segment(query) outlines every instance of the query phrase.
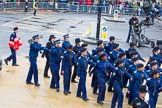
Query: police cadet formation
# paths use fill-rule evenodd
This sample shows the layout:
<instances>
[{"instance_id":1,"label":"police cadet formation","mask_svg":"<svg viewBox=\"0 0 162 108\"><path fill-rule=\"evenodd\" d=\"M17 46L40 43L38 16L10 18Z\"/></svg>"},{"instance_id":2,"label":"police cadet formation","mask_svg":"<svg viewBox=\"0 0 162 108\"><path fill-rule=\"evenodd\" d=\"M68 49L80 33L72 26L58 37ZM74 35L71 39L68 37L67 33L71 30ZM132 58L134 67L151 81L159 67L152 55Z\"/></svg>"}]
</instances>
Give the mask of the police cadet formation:
<instances>
[{"instance_id":1,"label":"police cadet formation","mask_svg":"<svg viewBox=\"0 0 162 108\"><path fill-rule=\"evenodd\" d=\"M123 99L124 97L123 88L127 88L126 97L128 100L128 104L135 108L156 108L156 102L157 104L159 94L162 90L162 68L160 68L162 61L162 55L161 50L162 50L159 46L155 46L152 50L152 54L149 58L148 63L144 60L135 48L135 44L130 42L130 47L125 51L121 48L120 48L119 44L115 42L115 36L109 36L109 42L105 46L102 40L98 40L96 48L93 49L91 54L87 49L89 45L85 43L81 44L81 39L76 37L74 47L69 41L69 34L63 36L64 40L61 45L60 39L56 39L55 35L50 35L49 40L46 44L46 47L43 47L39 42L40 35L36 35L32 37L32 42L30 42L29 59L30 63L30 67L27 76L26 80L26 84L40 86L38 81L38 77L37 60L38 54L41 50L41 56L46 58L46 62L44 72L44 78L50 78L48 75L48 70L51 70L52 76L50 86L51 89L55 89L58 93L60 90L60 85L59 81L60 79L60 75L63 75L63 91L65 95L71 94L70 87L70 83L78 83L76 97L81 98L85 101L89 100L87 96L86 85L86 80L87 74L91 77L92 75L91 86L93 89L93 94L98 96L96 100L98 104L104 104L105 97L106 87L108 92L113 92L113 95L111 103L111 108L123 108ZM7 66L8 62L12 60L12 66L19 66L16 62L16 50L12 43L18 41L16 34L18 31L18 27L15 27L13 32L10 37L10 41L9 45L12 53L8 58L4 59ZM34 77L34 82L35 83L31 82L33 75Z\"/></svg>"}]
</instances>

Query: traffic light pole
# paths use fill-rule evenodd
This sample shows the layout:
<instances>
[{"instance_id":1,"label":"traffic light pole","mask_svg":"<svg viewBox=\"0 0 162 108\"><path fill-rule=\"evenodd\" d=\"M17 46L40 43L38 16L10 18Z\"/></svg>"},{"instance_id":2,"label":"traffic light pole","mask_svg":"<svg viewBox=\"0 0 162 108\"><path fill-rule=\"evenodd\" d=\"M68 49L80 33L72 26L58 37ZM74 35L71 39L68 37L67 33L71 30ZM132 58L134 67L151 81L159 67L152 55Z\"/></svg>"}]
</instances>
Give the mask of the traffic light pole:
<instances>
[{"instance_id":1,"label":"traffic light pole","mask_svg":"<svg viewBox=\"0 0 162 108\"><path fill-rule=\"evenodd\" d=\"M100 33L100 29L101 15L101 0L99 0L98 9L97 23L96 37L96 40L99 40Z\"/></svg>"}]
</instances>

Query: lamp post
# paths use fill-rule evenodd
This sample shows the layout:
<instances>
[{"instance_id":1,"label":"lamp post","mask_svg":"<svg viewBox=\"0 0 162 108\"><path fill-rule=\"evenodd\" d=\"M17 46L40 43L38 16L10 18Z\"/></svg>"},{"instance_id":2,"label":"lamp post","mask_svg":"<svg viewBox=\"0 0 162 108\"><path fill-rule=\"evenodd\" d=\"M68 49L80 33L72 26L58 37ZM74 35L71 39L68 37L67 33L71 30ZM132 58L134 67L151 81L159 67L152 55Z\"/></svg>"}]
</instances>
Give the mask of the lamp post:
<instances>
[{"instance_id":1,"label":"lamp post","mask_svg":"<svg viewBox=\"0 0 162 108\"><path fill-rule=\"evenodd\" d=\"M100 29L101 15L101 2L103 1L99 0L99 2L97 6L98 6L98 12L97 16L98 14L97 19L97 25L96 36L96 40L99 40L100 33Z\"/></svg>"}]
</instances>

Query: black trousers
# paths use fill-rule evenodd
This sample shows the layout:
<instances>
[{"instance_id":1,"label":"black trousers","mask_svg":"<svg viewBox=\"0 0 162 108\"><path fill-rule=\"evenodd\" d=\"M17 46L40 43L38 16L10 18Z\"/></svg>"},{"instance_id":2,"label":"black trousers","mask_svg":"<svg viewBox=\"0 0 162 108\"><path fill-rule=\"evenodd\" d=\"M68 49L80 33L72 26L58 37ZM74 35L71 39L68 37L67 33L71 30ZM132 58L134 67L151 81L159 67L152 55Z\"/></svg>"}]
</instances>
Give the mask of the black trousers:
<instances>
[{"instance_id":1,"label":"black trousers","mask_svg":"<svg viewBox=\"0 0 162 108\"><path fill-rule=\"evenodd\" d=\"M46 62L45 68L44 71L44 76L48 76L48 71L50 67L49 64L49 58L45 58L47 59ZM52 73L51 69L50 70Z\"/></svg>"},{"instance_id":2,"label":"black trousers","mask_svg":"<svg viewBox=\"0 0 162 108\"><path fill-rule=\"evenodd\" d=\"M74 65L74 70L72 76L71 81L75 81L75 80L77 73L77 65Z\"/></svg>"}]
</instances>

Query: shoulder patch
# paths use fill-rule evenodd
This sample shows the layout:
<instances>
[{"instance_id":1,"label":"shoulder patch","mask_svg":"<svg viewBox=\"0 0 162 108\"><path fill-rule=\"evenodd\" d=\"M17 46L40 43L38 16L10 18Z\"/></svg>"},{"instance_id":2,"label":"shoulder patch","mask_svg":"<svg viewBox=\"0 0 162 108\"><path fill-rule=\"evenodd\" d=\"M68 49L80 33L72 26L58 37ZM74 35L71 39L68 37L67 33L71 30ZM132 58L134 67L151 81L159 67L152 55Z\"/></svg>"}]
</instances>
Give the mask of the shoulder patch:
<instances>
[{"instance_id":1,"label":"shoulder patch","mask_svg":"<svg viewBox=\"0 0 162 108\"><path fill-rule=\"evenodd\" d=\"M81 57L80 57L77 59L81 59Z\"/></svg>"},{"instance_id":2,"label":"shoulder patch","mask_svg":"<svg viewBox=\"0 0 162 108\"><path fill-rule=\"evenodd\" d=\"M137 71L134 71L134 73L137 73Z\"/></svg>"},{"instance_id":3,"label":"shoulder patch","mask_svg":"<svg viewBox=\"0 0 162 108\"><path fill-rule=\"evenodd\" d=\"M139 106L142 104L139 102L137 102L136 105Z\"/></svg>"},{"instance_id":4,"label":"shoulder patch","mask_svg":"<svg viewBox=\"0 0 162 108\"><path fill-rule=\"evenodd\" d=\"M118 67L115 67L116 70L118 70Z\"/></svg>"},{"instance_id":5,"label":"shoulder patch","mask_svg":"<svg viewBox=\"0 0 162 108\"><path fill-rule=\"evenodd\" d=\"M147 78L147 81L151 80L151 78Z\"/></svg>"}]
</instances>

